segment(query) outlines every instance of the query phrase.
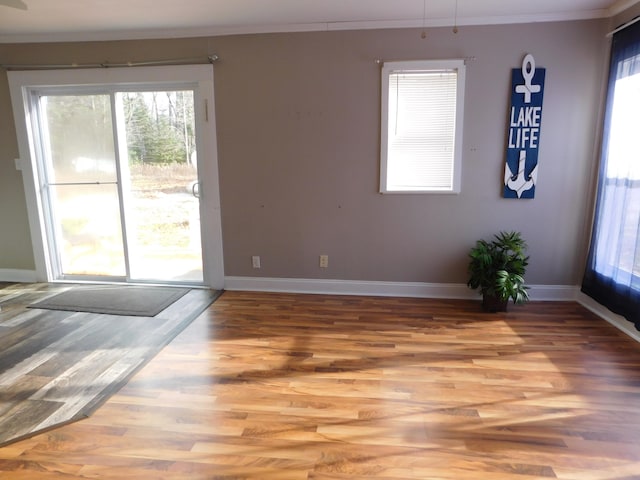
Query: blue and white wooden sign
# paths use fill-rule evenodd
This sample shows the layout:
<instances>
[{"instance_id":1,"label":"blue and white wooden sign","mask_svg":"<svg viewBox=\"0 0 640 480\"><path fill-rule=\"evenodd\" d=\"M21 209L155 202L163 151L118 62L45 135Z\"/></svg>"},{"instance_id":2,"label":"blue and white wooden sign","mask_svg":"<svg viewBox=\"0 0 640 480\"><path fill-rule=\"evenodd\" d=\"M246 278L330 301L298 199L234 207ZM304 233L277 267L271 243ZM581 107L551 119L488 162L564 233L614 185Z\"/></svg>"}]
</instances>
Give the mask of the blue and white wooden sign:
<instances>
[{"instance_id":1,"label":"blue and white wooden sign","mask_svg":"<svg viewBox=\"0 0 640 480\"><path fill-rule=\"evenodd\" d=\"M534 57L529 54L524 57L521 69L512 69L511 105L509 116L508 141L504 179L504 198L534 198L537 179L538 150L540 141L540 134L545 75L545 68L536 68Z\"/></svg>"}]
</instances>

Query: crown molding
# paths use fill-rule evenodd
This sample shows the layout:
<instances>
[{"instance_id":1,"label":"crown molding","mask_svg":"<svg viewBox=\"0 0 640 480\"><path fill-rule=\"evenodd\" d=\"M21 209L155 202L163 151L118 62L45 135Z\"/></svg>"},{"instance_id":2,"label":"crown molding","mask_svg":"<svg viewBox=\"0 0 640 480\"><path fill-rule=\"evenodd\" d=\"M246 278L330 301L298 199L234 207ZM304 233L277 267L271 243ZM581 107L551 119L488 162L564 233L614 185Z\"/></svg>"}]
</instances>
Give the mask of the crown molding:
<instances>
[{"instance_id":1,"label":"crown molding","mask_svg":"<svg viewBox=\"0 0 640 480\"><path fill-rule=\"evenodd\" d=\"M607 15L608 17L612 17L621 13L637 4L640 0L617 0L613 5L609 7Z\"/></svg>"},{"instance_id":2,"label":"crown molding","mask_svg":"<svg viewBox=\"0 0 640 480\"><path fill-rule=\"evenodd\" d=\"M208 37L258 34L356 30L450 27L454 25L454 17L428 19L423 23L421 19L401 20L334 22L238 26L171 29L148 29L90 32L56 32L37 34L8 34L0 35L0 44L17 43L41 43L64 42L141 40ZM581 12L565 12L558 14L513 15L457 18L457 26L477 26L572 21L605 18L611 16L611 9L598 9ZM620 0L620 3L636 4L638 0Z\"/></svg>"}]
</instances>

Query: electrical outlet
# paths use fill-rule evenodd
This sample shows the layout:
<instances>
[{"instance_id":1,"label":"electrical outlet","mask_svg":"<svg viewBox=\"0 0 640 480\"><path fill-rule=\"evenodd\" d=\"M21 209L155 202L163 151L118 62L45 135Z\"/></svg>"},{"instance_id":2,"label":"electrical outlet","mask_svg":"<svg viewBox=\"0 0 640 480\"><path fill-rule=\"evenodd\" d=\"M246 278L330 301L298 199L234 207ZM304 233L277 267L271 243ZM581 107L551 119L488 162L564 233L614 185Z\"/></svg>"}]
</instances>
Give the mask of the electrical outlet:
<instances>
[{"instance_id":1,"label":"electrical outlet","mask_svg":"<svg viewBox=\"0 0 640 480\"><path fill-rule=\"evenodd\" d=\"M261 261L260 256L252 256L252 266L254 269L258 269L261 268Z\"/></svg>"},{"instance_id":2,"label":"electrical outlet","mask_svg":"<svg viewBox=\"0 0 640 480\"><path fill-rule=\"evenodd\" d=\"M319 266L322 268L328 268L328 255L320 255L319 260Z\"/></svg>"}]
</instances>

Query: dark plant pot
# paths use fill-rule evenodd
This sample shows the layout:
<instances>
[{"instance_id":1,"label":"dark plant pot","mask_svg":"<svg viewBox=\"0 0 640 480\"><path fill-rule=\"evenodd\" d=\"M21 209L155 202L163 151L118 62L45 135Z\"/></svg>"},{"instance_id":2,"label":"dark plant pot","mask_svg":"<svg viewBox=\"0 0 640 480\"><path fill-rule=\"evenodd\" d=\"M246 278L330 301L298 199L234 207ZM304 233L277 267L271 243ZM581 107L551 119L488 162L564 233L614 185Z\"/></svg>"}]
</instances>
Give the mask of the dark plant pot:
<instances>
[{"instance_id":1,"label":"dark plant pot","mask_svg":"<svg viewBox=\"0 0 640 480\"><path fill-rule=\"evenodd\" d=\"M483 295L482 306L483 310L490 313L501 312L507 312L508 299L504 300L492 295Z\"/></svg>"}]
</instances>

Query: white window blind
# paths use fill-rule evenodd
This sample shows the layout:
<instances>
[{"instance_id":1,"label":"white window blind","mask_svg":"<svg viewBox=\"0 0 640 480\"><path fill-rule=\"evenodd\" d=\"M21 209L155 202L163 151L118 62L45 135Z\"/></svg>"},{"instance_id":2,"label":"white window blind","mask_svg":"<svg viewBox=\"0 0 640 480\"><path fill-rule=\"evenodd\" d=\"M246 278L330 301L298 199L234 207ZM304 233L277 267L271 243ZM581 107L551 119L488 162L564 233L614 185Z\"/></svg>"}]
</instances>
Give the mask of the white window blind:
<instances>
[{"instance_id":1,"label":"white window blind","mask_svg":"<svg viewBox=\"0 0 640 480\"><path fill-rule=\"evenodd\" d=\"M459 191L460 167L461 119L464 84L464 64L460 61L395 62L384 64L383 76L381 192L439 192L454 193Z\"/></svg>"}]
</instances>

